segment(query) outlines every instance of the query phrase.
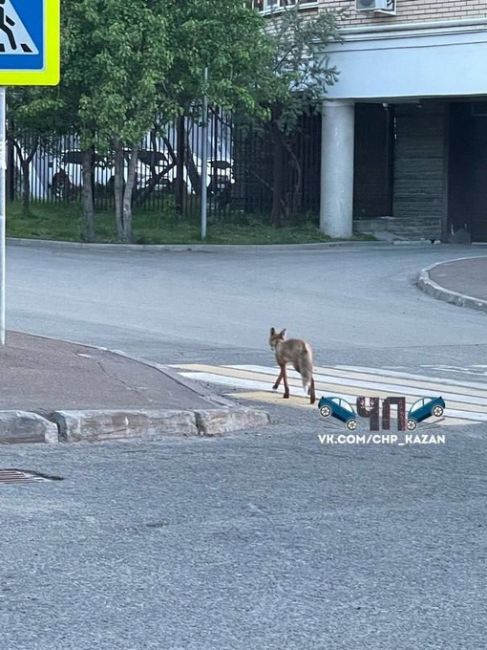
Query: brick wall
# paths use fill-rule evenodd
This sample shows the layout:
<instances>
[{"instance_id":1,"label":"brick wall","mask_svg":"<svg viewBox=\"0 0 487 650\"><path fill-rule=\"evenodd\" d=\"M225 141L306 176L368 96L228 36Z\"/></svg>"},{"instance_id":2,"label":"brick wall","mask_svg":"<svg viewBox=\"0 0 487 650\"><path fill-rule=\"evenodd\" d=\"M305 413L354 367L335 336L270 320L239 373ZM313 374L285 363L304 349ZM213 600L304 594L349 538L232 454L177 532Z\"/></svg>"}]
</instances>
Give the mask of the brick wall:
<instances>
[{"instance_id":1,"label":"brick wall","mask_svg":"<svg viewBox=\"0 0 487 650\"><path fill-rule=\"evenodd\" d=\"M396 0L396 8L397 12L395 16L391 16L379 14L364 14L355 10L355 0L320 0L320 7L332 9L343 9L347 11L348 17L343 20L342 24L347 26L380 24L385 25L397 23L442 20L450 20L472 18L487 18L487 0Z\"/></svg>"},{"instance_id":2,"label":"brick wall","mask_svg":"<svg viewBox=\"0 0 487 650\"><path fill-rule=\"evenodd\" d=\"M415 224L417 220L436 219L439 227L445 215L445 176L446 106L436 101L422 105L396 105L396 137L394 159L394 200L393 213L395 217L406 220L411 224Z\"/></svg>"}]
</instances>

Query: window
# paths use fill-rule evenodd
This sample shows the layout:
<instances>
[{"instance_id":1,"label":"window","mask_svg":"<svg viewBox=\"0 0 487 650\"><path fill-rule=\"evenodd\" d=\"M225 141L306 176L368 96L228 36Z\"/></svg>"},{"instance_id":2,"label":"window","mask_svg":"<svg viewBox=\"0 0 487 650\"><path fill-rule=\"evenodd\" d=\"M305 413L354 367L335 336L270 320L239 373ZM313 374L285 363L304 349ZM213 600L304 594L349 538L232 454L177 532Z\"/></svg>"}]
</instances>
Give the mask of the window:
<instances>
[{"instance_id":1,"label":"window","mask_svg":"<svg viewBox=\"0 0 487 650\"><path fill-rule=\"evenodd\" d=\"M253 0L252 4L254 8L264 12L268 12L285 9L287 7L295 6L297 5L302 8L314 7L318 5L318 0Z\"/></svg>"}]
</instances>

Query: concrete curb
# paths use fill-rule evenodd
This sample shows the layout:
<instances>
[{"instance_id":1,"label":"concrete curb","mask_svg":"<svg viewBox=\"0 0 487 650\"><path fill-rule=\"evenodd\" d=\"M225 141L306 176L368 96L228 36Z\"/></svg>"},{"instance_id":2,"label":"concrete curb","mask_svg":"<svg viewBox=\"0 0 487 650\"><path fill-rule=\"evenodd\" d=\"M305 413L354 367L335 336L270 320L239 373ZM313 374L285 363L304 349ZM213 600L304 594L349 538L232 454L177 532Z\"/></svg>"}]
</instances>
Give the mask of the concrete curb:
<instances>
[{"instance_id":1,"label":"concrete curb","mask_svg":"<svg viewBox=\"0 0 487 650\"><path fill-rule=\"evenodd\" d=\"M340 247L379 247L399 245L420 245L431 246L431 242L427 240L419 240L369 241L358 241L350 240L301 244L260 244L238 245L220 244L121 244L73 242L50 240L15 238L6 238L9 245L32 247L70 248L74 250L81 249L102 252L192 252L205 252L209 253L220 252L251 251L264 251L323 250Z\"/></svg>"},{"instance_id":2,"label":"concrete curb","mask_svg":"<svg viewBox=\"0 0 487 650\"><path fill-rule=\"evenodd\" d=\"M34 413L19 411L0 411L0 444L97 442L101 441L131 439L155 440L170 437L214 437L249 428L259 428L270 424L270 417L267 412L243 407L239 408L200 409L196 411L184 410L111 410L56 411L44 416Z\"/></svg>"},{"instance_id":3,"label":"concrete curb","mask_svg":"<svg viewBox=\"0 0 487 650\"><path fill-rule=\"evenodd\" d=\"M440 262L432 265L422 270L419 275L416 283L419 288L429 295L437 299L442 300L455 305L463 307L467 307L475 310L487 312L487 301L471 296L450 290L440 285L431 278L430 273L431 270L443 264L466 259L477 259L468 257L469 258L460 258L446 262Z\"/></svg>"},{"instance_id":4,"label":"concrete curb","mask_svg":"<svg viewBox=\"0 0 487 650\"><path fill-rule=\"evenodd\" d=\"M448 242L442 242L439 240L435 240L433 244L430 240L421 239L419 240L402 240L398 239L391 242L390 243L395 246L415 246L420 245L428 247L435 246L445 246L452 245Z\"/></svg>"},{"instance_id":5,"label":"concrete curb","mask_svg":"<svg viewBox=\"0 0 487 650\"><path fill-rule=\"evenodd\" d=\"M55 423L38 414L29 412L12 410L0 411L0 444L25 443L58 443L58 428Z\"/></svg>"},{"instance_id":6,"label":"concrete curb","mask_svg":"<svg viewBox=\"0 0 487 650\"><path fill-rule=\"evenodd\" d=\"M212 437L248 428L257 428L270 424L270 417L266 412L247 408L235 408L233 409L212 409L192 411L186 410L124 410L57 411L49 415L49 419L56 423L59 429L59 439L63 442L69 442L113 440L137 438L152 440L172 436L180 436L184 437L199 436Z\"/></svg>"},{"instance_id":7,"label":"concrete curb","mask_svg":"<svg viewBox=\"0 0 487 650\"><path fill-rule=\"evenodd\" d=\"M211 436L222 435L249 428L254 429L264 427L270 423L270 417L268 413L264 411L247 408L213 409L201 410L195 411L196 424L199 435L206 436Z\"/></svg>"},{"instance_id":8,"label":"concrete curb","mask_svg":"<svg viewBox=\"0 0 487 650\"><path fill-rule=\"evenodd\" d=\"M81 411L56 411L48 417L59 426L59 437L62 442L96 441L135 438L155 439L160 436L180 435L185 436L193 436L198 434L194 414L190 411L166 410L155 410L151 411L141 410L85 410Z\"/></svg>"}]
</instances>

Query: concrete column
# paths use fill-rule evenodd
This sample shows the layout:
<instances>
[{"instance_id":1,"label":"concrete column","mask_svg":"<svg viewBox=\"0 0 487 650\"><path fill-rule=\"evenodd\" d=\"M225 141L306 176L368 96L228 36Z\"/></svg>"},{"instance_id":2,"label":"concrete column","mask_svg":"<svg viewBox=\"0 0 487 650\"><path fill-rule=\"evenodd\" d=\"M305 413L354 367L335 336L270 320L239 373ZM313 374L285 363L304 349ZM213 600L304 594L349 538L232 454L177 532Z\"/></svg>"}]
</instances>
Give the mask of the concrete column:
<instances>
[{"instance_id":1,"label":"concrete column","mask_svg":"<svg viewBox=\"0 0 487 650\"><path fill-rule=\"evenodd\" d=\"M354 102L324 101L322 124L321 184L320 231L334 238L347 238L352 235L353 217L354 142Z\"/></svg>"}]
</instances>

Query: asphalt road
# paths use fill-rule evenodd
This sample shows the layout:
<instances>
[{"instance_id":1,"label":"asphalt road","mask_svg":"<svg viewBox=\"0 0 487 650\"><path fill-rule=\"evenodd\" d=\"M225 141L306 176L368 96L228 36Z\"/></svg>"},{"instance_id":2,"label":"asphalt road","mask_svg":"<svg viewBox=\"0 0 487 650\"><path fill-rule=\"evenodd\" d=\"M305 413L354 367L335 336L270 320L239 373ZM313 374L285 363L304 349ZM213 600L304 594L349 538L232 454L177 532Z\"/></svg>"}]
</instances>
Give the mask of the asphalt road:
<instances>
[{"instance_id":1,"label":"asphalt road","mask_svg":"<svg viewBox=\"0 0 487 650\"><path fill-rule=\"evenodd\" d=\"M288 335L307 338L316 350L317 364L339 363L394 364L416 367L425 362L471 363L487 353L486 316L430 299L413 285L419 269L436 262L469 255L482 255L485 249L445 246L400 246L318 250L201 252L173 253L104 252L51 248L12 247L8 250L8 326L13 329L121 349L130 354L166 363L199 361L229 363L273 362L267 343L269 327L288 327Z\"/></svg>"},{"instance_id":2,"label":"asphalt road","mask_svg":"<svg viewBox=\"0 0 487 650\"><path fill-rule=\"evenodd\" d=\"M325 429L317 413L278 407L272 409L274 425L260 432L244 433L223 439L47 447L4 447L1 466L36 470L65 478L60 482L0 487L1 540L0 621L3 647L16 650L249 650L481 650L485 645L486 582L485 578L487 463L485 424L445 429L446 442L434 445L321 445L318 435ZM147 254L93 252L12 247L9 251L9 327L112 347L162 362L271 363L266 339L269 325L288 327L290 334L308 337L316 349L319 362L418 367L426 363L446 363L466 368L484 361L487 350L485 315L436 301L418 291L412 282L418 269L435 262L482 251L447 247L404 247L317 251Z\"/></svg>"},{"instance_id":3,"label":"asphalt road","mask_svg":"<svg viewBox=\"0 0 487 650\"><path fill-rule=\"evenodd\" d=\"M486 503L487 490L485 437L473 432L448 432L446 444L435 446L323 446L318 441L321 424L310 415L297 417L294 412L264 432L219 439L74 446L55 448L4 448L2 465L42 471L65 478L62 482L0 487L1 547L0 620L3 648L22 650L180 650L370 650L480 650L485 647L486 585L485 581Z\"/></svg>"}]
</instances>

